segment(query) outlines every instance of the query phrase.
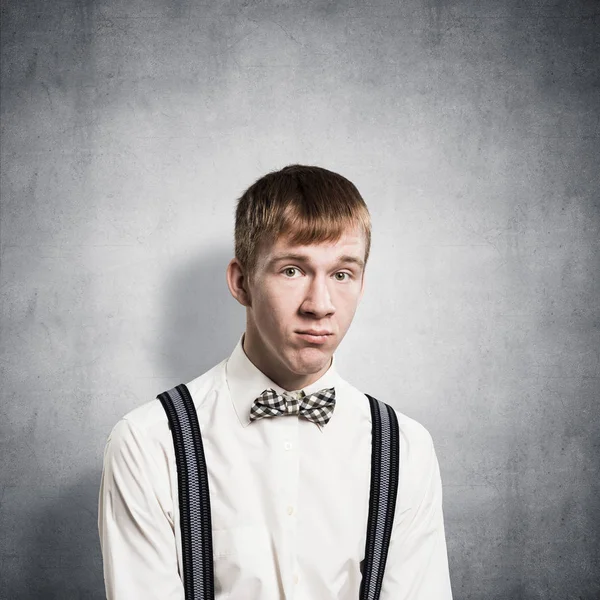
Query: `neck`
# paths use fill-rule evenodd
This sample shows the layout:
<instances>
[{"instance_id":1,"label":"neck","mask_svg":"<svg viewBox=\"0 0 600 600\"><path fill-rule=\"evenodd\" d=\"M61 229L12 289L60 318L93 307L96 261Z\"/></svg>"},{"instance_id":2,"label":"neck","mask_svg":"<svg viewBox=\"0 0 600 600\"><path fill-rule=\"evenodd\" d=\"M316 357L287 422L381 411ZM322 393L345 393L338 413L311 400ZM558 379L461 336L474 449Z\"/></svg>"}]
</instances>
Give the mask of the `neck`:
<instances>
[{"instance_id":1,"label":"neck","mask_svg":"<svg viewBox=\"0 0 600 600\"><path fill-rule=\"evenodd\" d=\"M249 360L264 374L275 383L283 389L287 391L298 391L310 385L319 379L328 371L334 361L332 356L324 367L313 373L298 373L290 371L277 356L269 361L269 351L260 341L254 342L261 339L257 336L254 338L247 329L243 336L242 343L243 350Z\"/></svg>"}]
</instances>

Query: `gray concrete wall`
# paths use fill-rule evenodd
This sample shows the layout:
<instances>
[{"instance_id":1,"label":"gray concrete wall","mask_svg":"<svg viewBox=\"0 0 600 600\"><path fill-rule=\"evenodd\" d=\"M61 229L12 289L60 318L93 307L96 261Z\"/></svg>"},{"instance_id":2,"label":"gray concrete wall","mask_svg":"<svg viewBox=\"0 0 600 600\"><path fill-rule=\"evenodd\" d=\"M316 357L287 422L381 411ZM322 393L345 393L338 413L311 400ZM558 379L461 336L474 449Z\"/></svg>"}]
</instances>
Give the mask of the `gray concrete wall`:
<instances>
[{"instance_id":1,"label":"gray concrete wall","mask_svg":"<svg viewBox=\"0 0 600 600\"><path fill-rule=\"evenodd\" d=\"M346 379L422 422L434 436L442 471L451 574L456 599L590 599L598 597L599 538L598 439L600 357L599 312L599 19L597 2L456 0L259 2L15 0L2 2L1 343L0 544L3 598L102 598L103 588L96 524L96 504L104 440L118 417L169 387L202 373L231 352L244 326L243 309L229 296L223 271L232 254L234 200L258 175L294 162L322 165L350 177L362 192L373 215L373 245L365 295L351 330L337 352Z\"/></svg>"}]
</instances>

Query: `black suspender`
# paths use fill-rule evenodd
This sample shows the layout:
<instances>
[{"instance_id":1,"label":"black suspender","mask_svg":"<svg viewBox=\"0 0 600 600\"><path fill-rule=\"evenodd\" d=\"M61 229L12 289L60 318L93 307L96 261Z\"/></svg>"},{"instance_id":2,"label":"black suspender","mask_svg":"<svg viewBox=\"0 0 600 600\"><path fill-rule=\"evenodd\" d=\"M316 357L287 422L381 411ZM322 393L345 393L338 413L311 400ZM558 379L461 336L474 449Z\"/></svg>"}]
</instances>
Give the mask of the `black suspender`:
<instances>
[{"instance_id":1,"label":"black suspender","mask_svg":"<svg viewBox=\"0 0 600 600\"><path fill-rule=\"evenodd\" d=\"M396 413L391 406L366 394L370 402L372 421L372 449L369 511L363 574L359 596L359 600L377 600L380 594L393 524L399 477L399 428Z\"/></svg>"},{"instance_id":2,"label":"black suspender","mask_svg":"<svg viewBox=\"0 0 600 600\"><path fill-rule=\"evenodd\" d=\"M208 478L202 441L196 411L190 394L186 385L182 384L158 396L167 414L173 438L178 476L178 483L183 565L183 580L186 600L214 600L214 584L211 517L210 508Z\"/></svg>"},{"instance_id":3,"label":"black suspender","mask_svg":"<svg viewBox=\"0 0 600 600\"><path fill-rule=\"evenodd\" d=\"M183 563L183 580L186 600L214 600L214 581L210 497L206 464L200 429L193 401L186 386L182 384L157 396L166 411L173 438L177 468ZM399 428L396 413L391 406L367 394L369 400L372 419L372 448L369 510L366 541L359 600L379 600L394 517L399 478Z\"/></svg>"}]
</instances>

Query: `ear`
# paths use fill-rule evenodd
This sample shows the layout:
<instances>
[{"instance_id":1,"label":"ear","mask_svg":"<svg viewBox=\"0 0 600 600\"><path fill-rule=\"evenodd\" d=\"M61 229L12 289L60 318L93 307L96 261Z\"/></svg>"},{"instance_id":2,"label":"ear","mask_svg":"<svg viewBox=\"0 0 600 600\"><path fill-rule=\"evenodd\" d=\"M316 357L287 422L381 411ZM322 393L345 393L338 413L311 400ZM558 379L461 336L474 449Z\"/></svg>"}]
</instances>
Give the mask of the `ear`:
<instances>
[{"instance_id":1,"label":"ear","mask_svg":"<svg viewBox=\"0 0 600 600\"><path fill-rule=\"evenodd\" d=\"M242 267L237 258L234 257L229 263L226 270L226 281L231 294L240 304L247 307L251 306L250 292L247 279L243 271Z\"/></svg>"}]
</instances>

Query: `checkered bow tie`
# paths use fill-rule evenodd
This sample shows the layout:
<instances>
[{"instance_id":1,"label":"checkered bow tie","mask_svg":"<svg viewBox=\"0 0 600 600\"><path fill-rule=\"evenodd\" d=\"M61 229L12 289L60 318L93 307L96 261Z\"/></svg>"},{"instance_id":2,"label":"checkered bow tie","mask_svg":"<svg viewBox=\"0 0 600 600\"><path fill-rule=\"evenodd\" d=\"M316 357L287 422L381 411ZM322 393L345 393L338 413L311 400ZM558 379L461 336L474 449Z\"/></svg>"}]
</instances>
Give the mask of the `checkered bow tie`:
<instances>
[{"instance_id":1,"label":"checkered bow tie","mask_svg":"<svg viewBox=\"0 0 600 600\"><path fill-rule=\"evenodd\" d=\"M285 392L281 395L271 388L265 390L255 399L251 408L250 417L251 421L266 417L297 415L320 425L326 425L332 416L335 405L335 387L323 389L306 396L302 390L300 399Z\"/></svg>"}]
</instances>

